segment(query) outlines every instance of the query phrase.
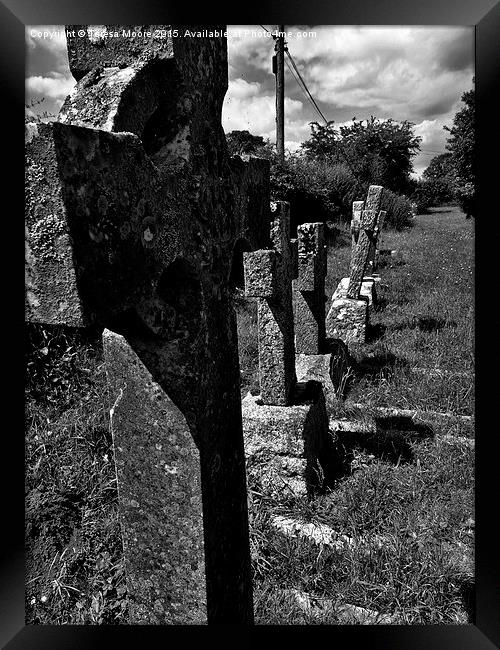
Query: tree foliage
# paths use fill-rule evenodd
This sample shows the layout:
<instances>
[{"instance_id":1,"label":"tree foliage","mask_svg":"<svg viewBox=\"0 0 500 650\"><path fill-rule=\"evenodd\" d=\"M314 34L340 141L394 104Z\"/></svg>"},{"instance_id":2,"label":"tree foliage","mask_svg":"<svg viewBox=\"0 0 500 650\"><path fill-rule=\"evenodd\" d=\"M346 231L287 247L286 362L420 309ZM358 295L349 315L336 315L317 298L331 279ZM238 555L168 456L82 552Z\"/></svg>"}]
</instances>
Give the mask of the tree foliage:
<instances>
[{"instance_id":1,"label":"tree foliage","mask_svg":"<svg viewBox=\"0 0 500 650\"><path fill-rule=\"evenodd\" d=\"M334 163L346 164L361 185L380 184L396 193L407 193L411 188L412 157L418 152L421 138L414 135L412 123L407 121L380 120L372 116L367 121L359 121L353 118L352 124L341 126L337 131L332 120L323 126L316 122L311 122L311 137L300 146L308 158Z\"/></svg>"},{"instance_id":2,"label":"tree foliage","mask_svg":"<svg viewBox=\"0 0 500 650\"><path fill-rule=\"evenodd\" d=\"M429 165L424 171L421 179L415 182L415 188L411 198L416 204L417 213L426 213L430 207L434 207L442 205L453 200L454 196L453 183L453 171L451 165L451 154L448 152L433 157Z\"/></svg>"},{"instance_id":3,"label":"tree foliage","mask_svg":"<svg viewBox=\"0 0 500 650\"><path fill-rule=\"evenodd\" d=\"M228 145L229 155L254 154L261 148L264 147L266 143L263 137L254 135L246 130L234 130L227 134L226 135L226 140Z\"/></svg>"},{"instance_id":4,"label":"tree foliage","mask_svg":"<svg viewBox=\"0 0 500 650\"><path fill-rule=\"evenodd\" d=\"M318 134L318 147L321 152L316 155L304 155L304 151L287 154L284 162L280 162L274 144L269 141L245 131L232 131L226 135L230 155L249 154L268 159L270 163L270 187L272 200L287 200L291 207L291 225L293 234L299 223L319 221L324 222L350 222L353 201L365 198L369 184L377 183L370 173L366 172L366 182L362 183L344 159L338 160L328 155L327 148L322 149L324 143L321 133L313 129L312 140ZM393 193L388 190L386 194L388 214L386 218L386 225L400 229L410 225L412 216L410 203L406 198ZM375 166L375 158L370 163Z\"/></svg>"},{"instance_id":5,"label":"tree foliage","mask_svg":"<svg viewBox=\"0 0 500 650\"><path fill-rule=\"evenodd\" d=\"M451 176L451 154L447 152L434 156L431 160L427 168L423 172L422 177L426 180L430 180L435 181L444 179Z\"/></svg>"},{"instance_id":6,"label":"tree foliage","mask_svg":"<svg viewBox=\"0 0 500 650\"><path fill-rule=\"evenodd\" d=\"M453 183L455 195L461 207L465 212L467 216L475 216L475 168L474 155L475 139L474 135L475 121L475 93L473 89L462 94L461 100L465 104L454 116L452 128L444 127L450 134L447 143L447 149L450 154L450 161L454 176Z\"/></svg>"}]
</instances>

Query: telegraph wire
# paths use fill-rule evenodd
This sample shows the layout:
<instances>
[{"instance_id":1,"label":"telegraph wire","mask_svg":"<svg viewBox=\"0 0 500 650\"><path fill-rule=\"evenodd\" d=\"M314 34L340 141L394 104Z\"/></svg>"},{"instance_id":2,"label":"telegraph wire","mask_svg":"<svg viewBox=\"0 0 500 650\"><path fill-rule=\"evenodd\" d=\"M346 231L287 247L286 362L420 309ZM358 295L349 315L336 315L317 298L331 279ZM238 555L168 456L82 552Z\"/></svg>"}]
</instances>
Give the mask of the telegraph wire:
<instances>
[{"instance_id":1,"label":"telegraph wire","mask_svg":"<svg viewBox=\"0 0 500 650\"><path fill-rule=\"evenodd\" d=\"M302 82L311 102L317 111L325 122L325 124L328 124L328 121L318 106L307 87L307 86L300 73L293 59L293 58L289 52L288 48L285 48L285 51L288 56L293 67L299 78Z\"/></svg>"}]
</instances>

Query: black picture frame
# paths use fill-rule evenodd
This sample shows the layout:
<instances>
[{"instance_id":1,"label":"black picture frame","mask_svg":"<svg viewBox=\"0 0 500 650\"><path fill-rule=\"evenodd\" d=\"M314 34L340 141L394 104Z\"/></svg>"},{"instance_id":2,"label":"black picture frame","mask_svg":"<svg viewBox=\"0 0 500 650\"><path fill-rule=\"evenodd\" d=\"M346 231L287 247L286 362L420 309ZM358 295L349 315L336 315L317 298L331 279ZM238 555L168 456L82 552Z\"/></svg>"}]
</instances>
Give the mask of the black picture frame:
<instances>
[{"instance_id":1,"label":"black picture frame","mask_svg":"<svg viewBox=\"0 0 500 650\"><path fill-rule=\"evenodd\" d=\"M16 260L4 270L3 296L10 330L3 340L7 352L21 349L24 313L21 282L23 253L22 216L24 209L24 27L28 24L102 24L110 23L188 24L195 19L198 24L251 24L255 22L318 25L474 25L476 37L477 154L479 221L476 226L476 270L475 274L477 386L476 413L476 604L474 625L454 626L341 626L326 630L327 642L338 647L344 643L383 649L485 650L500 646L500 587L495 514L498 509L498 493L495 415L499 394L496 370L500 366L495 340L500 331L495 285L497 228L499 220L496 195L498 170L499 105L493 94L499 88L500 50L500 4L495 0L341 0L329 4L313 0L301 6L291 0L279 0L260 9L255 4L217 11L210 3L201 10L156 0L137 2L133 0L88 0L84 3L73 0L3 0L0 4L0 84L4 157L7 162L0 176L4 206L10 197L13 205L4 211L4 250L12 248ZM10 650L34 648L81 648L114 647L122 641L147 648L172 641L172 630L163 627L105 626L24 626L24 446L22 430L22 407L17 411L23 380L19 356L15 353L13 363L4 367L9 380L4 392L3 481L4 523L0 564L0 643ZM325 627L308 627L297 629L279 628L278 635L293 633L295 642L311 643L311 634L325 634ZM195 635L228 631L231 644L238 644L243 640L241 634L231 635L231 629L182 627L183 634ZM268 634L268 630L256 627L248 631L248 640ZM21 336L21 346L10 344Z\"/></svg>"}]
</instances>

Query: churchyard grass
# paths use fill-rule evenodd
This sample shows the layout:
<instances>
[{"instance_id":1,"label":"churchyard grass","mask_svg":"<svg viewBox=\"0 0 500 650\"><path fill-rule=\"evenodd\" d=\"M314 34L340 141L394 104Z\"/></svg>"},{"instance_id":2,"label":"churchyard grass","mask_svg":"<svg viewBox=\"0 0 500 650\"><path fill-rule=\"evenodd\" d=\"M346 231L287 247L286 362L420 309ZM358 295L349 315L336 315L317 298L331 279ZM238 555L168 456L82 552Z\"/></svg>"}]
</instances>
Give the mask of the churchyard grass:
<instances>
[{"instance_id":1,"label":"churchyard grass","mask_svg":"<svg viewBox=\"0 0 500 650\"><path fill-rule=\"evenodd\" d=\"M346 450L351 454L351 473L339 479L336 489L314 501L290 497L278 504L261 493L258 485L250 485L249 499L256 622L260 624L332 624L345 622L334 609L304 611L284 590L295 589L317 597L391 615L401 624L449 624L471 622L473 583L473 449L461 442L451 445L445 434L473 438L473 422L442 419L431 422L434 436L404 441L401 454L391 441L388 447L365 448L360 440ZM109 427L109 406L99 333L28 325L28 378L26 388L27 622L47 624L126 624L126 593L117 512L116 480ZM381 308L371 314L370 343L349 347L363 369L352 383L343 408L352 413L353 404L473 415L473 224L456 208L444 208L416 218L412 230L384 233L382 247L399 251L379 267ZM242 394L258 391L255 303L238 304ZM305 539L287 537L272 525L276 515L325 524L352 541L341 550L318 546ZM329 248L326 294L330 296L349 266L350 235L340 232L335 246ZM445 377L416 373L413 368L435 368L454 373Z\"/></svg>"},{"instance_id":2,"label":"churchyard grass","mask_svg":"<svg viewBox=\"0 0 500 650\"><path fill-rule=\"evenodd\" d=\"M401 431L401 449L393 440L373 448L358 439L351 447L351 474L341 478L331 493L311 502L294 498L279 506L268 502L258 507L259 516L254 517L256 612L259 623L333 624L347 621L328 608L301 609L282 589L293 589L333 601L336 606L349 604L393 617L398 624L463 624L472 621L474 577L474 450L462 440L474 436L473 420L430 419L434 436L409 439ZM383 247L398 251L379 270L382 285L378 291L381 308L371 313L371 342L349 348L362 367L345 398L343 414L359 413L360 402L369 410L376 407L445 412L469 416L474 414L473 265L473 225L459 210L449 206L417 217L412 230L384 233ZM271 524L276 514L302 521L322 523L352 540L342 551L317 545L303 538L287 538ZM341 233L342 246L329 249L327 295L331 294L348 267L350 248L349 237ZM417 372L413 368L436 368L452 374L438 376ZM452 435L457 443L449 444Z\"/></svg>"},{"instance_id":3,"label":"churchyard grass","mask_svg":"<svg viewBox=\"0 0 500 650\"><path fill-rule=\"evenodd\" d=\"M109 406L100 332L26 324L27 371L25 409L27 434L25 446L26 534L26 619L28 624L103 624L125 623L127 602L123 566L123 552L118 521L116 476L109 422Z\"/></svg>"}]
</instances>

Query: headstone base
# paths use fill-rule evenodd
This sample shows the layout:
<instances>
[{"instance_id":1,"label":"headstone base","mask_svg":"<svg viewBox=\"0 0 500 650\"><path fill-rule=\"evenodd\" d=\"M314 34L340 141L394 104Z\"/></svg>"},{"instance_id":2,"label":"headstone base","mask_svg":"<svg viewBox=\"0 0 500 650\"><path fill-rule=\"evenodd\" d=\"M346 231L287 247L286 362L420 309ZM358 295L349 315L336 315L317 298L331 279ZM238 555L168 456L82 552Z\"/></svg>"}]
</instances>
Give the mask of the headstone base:
<instances>
[{"instance_id":1,"label":"headstone base","mask_svg":"<svg viewBox=\"0 0 500 650\"><path fill-rule=\"evenodd\" d=\"M335 412L344 396L345 389L349 380L354 374L354 363L350 356L346 345L338 339L327 341L331 353L327 354L296 354L296 373L298 382L317 381L322 384L326 403L326 409L329 417Z\"/></svg>"},{"instance_id":2,"label":"headstone base","mask_svg":"<svg viewBox=\"0 0 500 650\"><path fill-rule=\"evenodd\" d=\"M376 304L377 300L376 289L376 285L377 281L375 276L364 276L360 292L360 297L367 298L370 307ZM332 302L341 298L346 298L349 284L349 278L343 278L340 282L332 296Z\"/></svg>"},{"instance_id":3,"label":"headstone base","mask_svg":"<svg viewBox=\"0 0 500 650\"><path fill-rule=\"evenodd\" d=\"M302 403L290 406L275 406L263 405L259 396L249 394L242 400L242 411L248 481L257 480L265 493L275 498L294 496L312 496L323 491L332 484L337 466L336 452L328 428L328 418L323 390L318 382L311 381L298 386L298 390L303 392Z\"/></svg>"},{"instance_id":4,"label":"headstone base","mask_svg":"<svg viewBox=\"0 0 500 650\"><path fill-rule=\"evenodd\" d=\"M365 299L356 300L347 298L338 298L332 302L326 321L326 333L328 338L337 338L342 340L345 344L354 343L364 343L366 340L366 334L368 322L368 301Z\"/></svg>"}]
</instances>

